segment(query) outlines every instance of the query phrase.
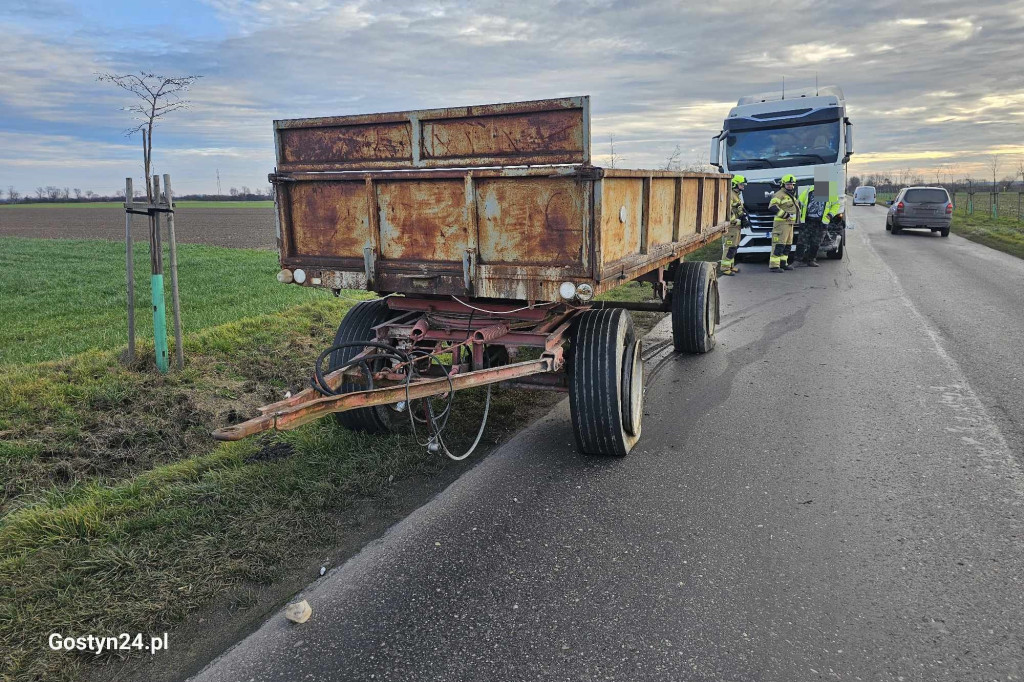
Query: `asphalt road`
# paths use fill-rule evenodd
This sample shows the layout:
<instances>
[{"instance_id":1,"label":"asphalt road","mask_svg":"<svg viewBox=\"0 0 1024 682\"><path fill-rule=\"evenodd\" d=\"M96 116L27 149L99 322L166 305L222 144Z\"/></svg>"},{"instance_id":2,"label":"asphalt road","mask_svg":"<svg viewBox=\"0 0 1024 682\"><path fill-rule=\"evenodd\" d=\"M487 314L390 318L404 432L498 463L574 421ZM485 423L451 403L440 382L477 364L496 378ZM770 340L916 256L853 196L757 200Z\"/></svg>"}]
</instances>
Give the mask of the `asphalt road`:
<instances>
[{"instance_id":1,"label":"asphalt road","mask_svg":"<svg viewBox=\"0 0 1024 682\"><path fill-rule=\"evenodd\" d=\"M717 349L703 357L671 355L663 322L648 339L648 391L644 438L623 460L595 460L575 454L566 403L523 432L378 541L304 592L314 615L299 627L279 615L201 672L197 680L1005 680L1024 679L1024 478L1012 452L1022 441L1022 364L1013 357L1024 346L1023 263L955 237L888 235L882 228L883 208L857 208L846 259L774 276L764 264L745 264L741 275L722 281L724 311Z\"/></svg>"}]
</instances>

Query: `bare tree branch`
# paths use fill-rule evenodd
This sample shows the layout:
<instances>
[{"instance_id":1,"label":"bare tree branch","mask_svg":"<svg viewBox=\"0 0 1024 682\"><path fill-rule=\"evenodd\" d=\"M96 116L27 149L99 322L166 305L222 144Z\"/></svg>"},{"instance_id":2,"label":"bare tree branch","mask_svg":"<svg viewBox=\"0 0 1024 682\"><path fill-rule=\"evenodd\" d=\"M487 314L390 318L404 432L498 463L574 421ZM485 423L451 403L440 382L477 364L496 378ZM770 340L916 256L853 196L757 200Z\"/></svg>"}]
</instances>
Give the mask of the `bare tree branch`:
<instances>
[{"instance_id":1,"label":"bare tree branch","mask_svg":"<svg viewBox=\"0 0 1024 682\"><path fill-rule=\"evenodd\" d=\"M681 148L681 144L677 143L673 151L666 159L665 165L663 166L663 170L672 171L676 171L681 170L682 164L681 159L682 153Z\"/></svg>"},{"instance_id":2,"label":"bare tree branch","mask_svg":"<svg viewBox=\"0 0 1024 682\"><path fill-rule=\"evenodd\" d=\"M121 109L134 114L139 123L125 131L126 136L142 132L146 195L149 201L154 200L151 184L152 152L153 130L158 120L167 114L189 106L190 102L181 97L201 76L197 75L169 77L141 71L137 74L97 74L98 81L111 83L142 100Z\"/></svg>"}]
</instances>

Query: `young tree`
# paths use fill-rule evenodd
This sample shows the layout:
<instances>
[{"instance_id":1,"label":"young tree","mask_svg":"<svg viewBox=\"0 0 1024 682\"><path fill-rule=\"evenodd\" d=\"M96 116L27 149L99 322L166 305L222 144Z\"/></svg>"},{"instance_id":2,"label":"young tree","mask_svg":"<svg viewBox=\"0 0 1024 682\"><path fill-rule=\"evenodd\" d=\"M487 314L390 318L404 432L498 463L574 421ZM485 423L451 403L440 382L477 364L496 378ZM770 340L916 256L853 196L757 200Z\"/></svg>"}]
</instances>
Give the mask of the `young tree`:
<instances>
[{"instance_id":1,"label":"young tree","mask_svg":"<svg viewBox=\"0 0 1024 682\"><path fill-rule=\"evenodd\" d=\"M681 170L681 145L677 143L673 151L666 159L665 165L663 166L663 170L670 171L676 171Z\"/></svg>"},{"instance_id":2,"label":"young tree","mask_svg":"<svg viewBox=\"0 0 1024 682\"><path fill-rule=\"evenodd\" d=\"M81 200L81 199L83 195L82 190L79 188L74 188L73 190L76 200Z\"/></svg>"},{"instance_id":3,"label":"young tree","mask_svg":"<svg viewBox=\"0 0 1024 682\"><path fill-rule=\"evenodd\" d=\"M609 168L616 168L617 163L624 160L616 154L614 144L614 133L609 136L610 151L609 156Z\"/></svg>"},{"instance_id":4,"label":"young tree","mask_svg":"<svg viewBox=\"0 0 1024 682\"><path fill-rule=\"evenodd\" d=\"M997 175L1000 163L999 155L992 154L989 158L987 165L992 174L992 192L998 192Z\"/></svg>"},{"instance_id":5,"label":"young tree","mask_svg":"<svg viewBox=\"0 0 1024 682\"><path fill-rule=\"evenodd\" d=\"M8 193L9 199L11 203L16 203L20 197L20 193L12 186L8 186Z\"/></svg>"},{"instance_id":6,"label":"young tree","mask_svg":"<svg viewBox=\"0 0 1024 682\"><path fill-rule=\"evenodd\" d=\"M138 102L123 109L132 112L139 124L125 131L128 137L138 132L142 134L146 195L149 202L154 200L151 182L153 130L158 120L170 113L189 106L189 101L181 97L200 76L196 75L169 77L140 71L139 74L98 74L98 80L111 83L130 93L138 98Z\"/></svg>"}]
</instances>

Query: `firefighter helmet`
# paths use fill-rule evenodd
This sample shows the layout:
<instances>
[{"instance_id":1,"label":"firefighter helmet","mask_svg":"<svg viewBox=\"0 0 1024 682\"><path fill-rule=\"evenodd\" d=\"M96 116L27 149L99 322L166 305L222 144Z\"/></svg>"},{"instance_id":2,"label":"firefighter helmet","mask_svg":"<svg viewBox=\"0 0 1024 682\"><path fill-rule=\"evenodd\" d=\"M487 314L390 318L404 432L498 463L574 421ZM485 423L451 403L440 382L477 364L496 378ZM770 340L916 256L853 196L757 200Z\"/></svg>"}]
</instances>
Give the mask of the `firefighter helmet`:
<instances>
[{"instance_id":1,"label":"firefighter helmet","mask_svg":"<svg viewBox=\"0 0 1024 682\"><path fill-rule=\"evenodd\" d=\"M782 177L781 181L785 186L785 184L796 183L796 179L794 175L790 174L787 174Z\"/></svg>"},{"instance_id":2,"label":"firefighter helmet","mask_svg":"<svg viewBox=\"0 0 1024 682\"><path fill-rule=\"evenodd\" d=\"M732 177L731 181L732 187L736 187L741 184L745 184L746 180L745 176L736 174Z\"/></svg>"}]
</instances>

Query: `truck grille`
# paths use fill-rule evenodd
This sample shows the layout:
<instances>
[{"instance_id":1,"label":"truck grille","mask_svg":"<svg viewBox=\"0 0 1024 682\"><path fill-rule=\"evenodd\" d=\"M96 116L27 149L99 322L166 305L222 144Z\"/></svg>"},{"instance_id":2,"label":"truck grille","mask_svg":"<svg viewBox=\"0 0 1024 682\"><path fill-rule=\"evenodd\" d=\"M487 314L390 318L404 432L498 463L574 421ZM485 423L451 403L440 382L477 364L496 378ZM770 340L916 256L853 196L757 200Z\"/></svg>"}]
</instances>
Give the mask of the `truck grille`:
<instances>
[{"instance_id":1,"label":"truck grille","mask_svg":"<svg viewBox=\"0 0 1024 682\"><path fill-rule=\"evenodd\" d=\"M769 211L750 210L748 214L752 228L755 230L764 230L771 231L774 218L774 213Z\"/></svg>"}]
</instances>

